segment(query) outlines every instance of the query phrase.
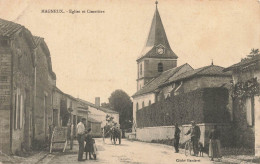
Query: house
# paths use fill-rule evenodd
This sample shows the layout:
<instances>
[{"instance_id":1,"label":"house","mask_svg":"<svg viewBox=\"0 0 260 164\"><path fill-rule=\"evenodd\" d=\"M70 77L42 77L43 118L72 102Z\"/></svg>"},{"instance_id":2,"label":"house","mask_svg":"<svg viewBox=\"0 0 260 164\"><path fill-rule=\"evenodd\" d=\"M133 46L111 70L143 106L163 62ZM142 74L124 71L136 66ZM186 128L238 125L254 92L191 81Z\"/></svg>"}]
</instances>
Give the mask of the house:
<instances>
[{"instance_id":1,"label":"house","mask_svg":"<svg viewBox=\"0 0 260 164\"><path fill-rule=\"evenodd\" d=\"M93 137L100 137L102 136L101 123L101 122L94 119L90 117L89 117L87 121L87 127L88 129L91 128L91 133Z\"/></svg>"},{"instance_id":2,"label":"house","mask_svg":"<svg viewBox=\"0 0 260 164\"><path fill-rule=\"evenodd\" d=\"M35 57L33 53L36 45L32 36L29 30L22 26L18 24L1 19L0 20L0 89L0 113L1 117L0 126L0 151L9 154L21 148L22 143L25 142L27 148L31 145L32 139L32 126L31 126L33 106L34 78L33 80L34 72L34 65L35 67L34 59ZM23 133L25 129L29 129L27 133Z\"/></svg>"},{"instance_id":3,"label":"house","mask_svg":"<svg viewBox=\"0 0 260 164\"><path fill-rule=\"evenodd\" d=\"M101 127L99 128L103 128L106 124L107 123L106 118L107 115L111 116L115 119L112 120L119 125L119 113L110 109L106 108L100 106L100 99L98 96L95 100L95 104L89 102L81 99L78 99L79 101L88 106L89 114L89 118L95 120L99 122L101 122Z\"/></svg>"},{"instance_id":4,"label":"house","mask_svg":"<svg viewBox=\"0 0 260 164\"><path fill-rule=\"evenodd\" d=\"M234 121L234 126L235 132L234 139L237 145L250 148L254 148L256 156L260 156L260 126L256 126L260 124L260 81L260 56L258 53L254 54L251 53L248 58L242 59L241 62L235 64L225 69L224 71L232 71L232 76L233 80L231 84L232 84L232 90L231 92L233 100L233 105L234 115L233 113Z\"/></svg>"},{"instance_id":5,"label":"house","mask_svg":"<svg viewBox=\"0 0 260 164\"><path fill-rule=\"evenodd\" d=\"M52 70L50 54L47 46L43 39L43 38L33 36L30 31L23 26L6 20L0 19L0 44L1 48L0 53L1 63L0 67L1 72L0 77L0 92L1 98L0 102L1 122L0 148L4 153L11 154L23 149L27 150L30 149L34 142L38 140L43 142L49 136L48 127L52 121L52 110L51 105L52 89L56 84L56 75Z\"/></svg>"},{"instance_id":6,"label":"house","mask_svg":"<svg viewBox=\"0 0 260 164\"><path fill-rule=\"evenodd\" d=\"M50 136L49 132L49 128L53 123L53 110L52 105L53 89L56 85L56 76L52 69L51 59L49 50L43 38L34 36L33 37L36 44L35 53L35 79L36 83L35 88L35 97L34 95L35 101L35 106L34 110L33 119L34 138L35 142L44 141L46 141Z\"/></svg>"}]
</instances>

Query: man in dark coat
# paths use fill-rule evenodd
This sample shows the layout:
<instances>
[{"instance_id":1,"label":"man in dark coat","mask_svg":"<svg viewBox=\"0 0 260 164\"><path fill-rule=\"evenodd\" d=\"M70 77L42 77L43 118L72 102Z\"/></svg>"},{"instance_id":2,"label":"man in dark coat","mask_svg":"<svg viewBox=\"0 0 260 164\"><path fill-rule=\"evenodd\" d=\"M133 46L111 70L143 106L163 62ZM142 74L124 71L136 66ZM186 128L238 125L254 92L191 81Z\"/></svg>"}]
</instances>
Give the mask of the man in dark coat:
<instances>
[{"instance_id":1,"label":"man in dark coat","mask_svg":"<svg viewBox=\"0 0 260 164\"><path fill-rule=\"evenodd\" d=\"M198 146L201 133L200 130L199 125L198 127L194 121L191 121L192 126L189 130L185 135L186 135L190 134L191 136L191 141L193 145L193 151L195 156L198 156Z\"/></svg>"},{"instance_id":2,"label":"man in dark coat","mask_svg":"<svg viewBox=\"0 0 260 164\"><path fill-rule=\"evenodd\" d=\"M175 153L178 153L179 151L179 144L180 134L181 130L179 128L177 123L176 122L175 127L174 142Z\"/></svg>"}]
</instances>

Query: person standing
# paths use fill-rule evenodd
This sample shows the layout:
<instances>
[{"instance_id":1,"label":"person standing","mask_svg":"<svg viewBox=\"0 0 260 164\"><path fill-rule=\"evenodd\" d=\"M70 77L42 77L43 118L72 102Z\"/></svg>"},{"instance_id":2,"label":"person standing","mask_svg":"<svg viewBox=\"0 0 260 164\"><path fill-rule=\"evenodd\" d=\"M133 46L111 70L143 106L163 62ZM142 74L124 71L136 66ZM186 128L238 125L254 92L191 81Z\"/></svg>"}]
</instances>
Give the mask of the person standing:
<instances>
[{"instance_id":1,"label":"person standing","mask_svg":"<svg viewBox=\"0 0 260 164\"><path fill-rule=\"evenodd\" d=\"M95 161L97 157L97 148L95 142L95 141L96 140L92 139L93 147L93 151L92 153L93 155Z\"/></svg>"},{"instance_id":2,"label":"person standing","mask_svg":"<svg viewBox=\"0 0 260 164\"><path fill-rule=\"evenodd\" d=\"M83 117L77 125L77 138L79 145L78 157L78 161L85 161L81 158L83 157L84 149L84 142L85 126L84 124L86 121L85 117L84 119Z\"/></svg>"},{"instance_id":3,"label":"person standing","mask_svg":"<svg viewBox=\"0 0 260 164\"><path fill-rule=\"evenodd\" d=\"M221 158L220 143L220 139L219 141L220 135L219 129L218 131L216 124L215 126L214 124L214 128L210 131L209 138L210 139L209 144L209 157L211 157L211 161L215 160L213 159L216 158Z\"/></svg>"},{"instance_id":4,"label":"person standing","mask_svg":"<svg viewBox=\"0 0 260 164\"><path fill-rule=\"evenodd\" d=\"M190 134L191 136L191 140L193 147L194 156L198 156L198 146L201 133L200 130L199 126L196 125L195 121L191 121L191 124L192 126L189 130L185 135L186 135Z\"/></svg>"},{"instance_id":5,"label":"person standing","mask_svg":"<svg viewBox=\"0 0 260 164\"><path fill-rule=\"evenodd\" d=\"M92 160L93 158L92 159L91 155L93 151L93 141L91 133L91 128L89 128L87 132L86 139L85 137L86 144L85 146L86 158L87 161L87 156L89 153L89 159Z\"/></svg>"},{"instance_id":6,"label":"person standing","mask_svg":"<svg viewBox=\"0 0 260 164\"><path fill-rule=\"evenodd\" d=\"M179 151L179 146L180 134L181 130L179 128L177 123L176 122L175 127L174 142L175 153L178 153Z\"/></svg>"}]
</instances>

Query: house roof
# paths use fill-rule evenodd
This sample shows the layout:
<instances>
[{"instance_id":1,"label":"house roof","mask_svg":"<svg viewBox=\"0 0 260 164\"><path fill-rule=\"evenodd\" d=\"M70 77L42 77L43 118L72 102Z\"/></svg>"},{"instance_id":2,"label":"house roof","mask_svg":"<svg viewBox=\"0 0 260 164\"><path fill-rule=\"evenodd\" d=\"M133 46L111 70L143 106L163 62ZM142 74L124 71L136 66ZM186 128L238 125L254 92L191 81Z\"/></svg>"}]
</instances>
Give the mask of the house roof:
<instances>
[{"instance_id":1,"label":"house roof","mask_svg":"<svg viewBox=\"0 0 260 164\"><path fill-rule=\"evenodd\" d=\"M169 79L168 81L161 85L161 87L169 84L175 82L191 78L201 76L230 76L231 78L231 72L223 72L224 68L219 66L214 65L211 65L207 66L192 70L185 72L174 77Z\"/></svg>"},{"instance_id":2,"label":"house roof","mask_svg":"<svg viewBox=\"0 0 260 164\"><path fill-rule=\"evenodd\" d=\"M177 75L180 70L184 67L188 67L192 68L191 67L188 63L184 64L178 67L173 68L163 72L157 77L153 79L145 85L144 86L144 87L135 93L132 97L134 97L145 94L152 92L156 92L156 89L158 89L158 87L164 83L170 78L175 75Z\"/></svg>"},{"instance_id":3,"label":"house roof","mask_svg":"<svg viewBox=\"0 0 260 164\"><path fill-rule=\"evenodd\" d=\"M0 36L6 37L10 37L15 33L21 29L24 29L25 37L30 44L32 48L36 48L40 43L44 43L43 44L46 50L47 54L46 53L47 57L49 70L49 72L53 78L54 79L56 80L56 74L53 72L52 67L51 61L50 54L47 44L45 43L43 38L37 36L33 36L30 31L23 26L19 24L9 21L5 20L0 18ZM31 57L34 58L34 56Z\"/></svg>"},{"instance_id":4,"label":"house roof","mask_svg":"<svg viewBox=\"0 0 260 164\"><path fill-rule=\"evenodd\" d=\"M255 63L259 63L260 61L260 55L259 54L252 57L243 59L238 63L232 65L224 69L224 71L228 71L238 69L243 67L248 66Z\"/></svg>"},{"instance_id":5,"label":"house roof","mask_svg":"<svg viewBox=\"0 0 260 164\"><path fill-rule=\"evenodd\" d=\"M175 59L179 58L177 56L172 50L168 41L165 30L163 26L161 18L156 4L156 9L154 15L147 40L140 57L136 60L139 60L145 57L152 58L164 58ZM158 55L156 51L157 49L156 47L158 46L161 45L165 48L165 52L163 53L164 54Z\"/></svg>"},{"instance_id":6,"label":"house roof","mask_svg":"<svg viewBox=\"0 0 260 164\"><path fill-rule=\"evenodd\" d=\"M0 18L0 36L2 36L9 37L19 30L25 27L21 25L10 21L5 20Z\"/></svg>"},{"instance_id":7,"label":"house roof","mask_svg":"<svg viewBox=\"0 0 260 164\"><path fill-rule=\"evenodd\" d=\"M102 111L106 113L110 113L117 114L119 113L110 109L99 106L97 106L94 104L84 100L78 98L76 99L83 103L87 105Z\"/></svg>"},{"instance_id":8,"label":"house roof","mask_svg":"<svg viewBox=\"0 0 260 164\"><path fill-rule=\"evenodd\" d=\"M33 38L35 42L36 45L38 46L43 39L42 37L37 36L33 36Z\"/></svg>"}]
</instances>

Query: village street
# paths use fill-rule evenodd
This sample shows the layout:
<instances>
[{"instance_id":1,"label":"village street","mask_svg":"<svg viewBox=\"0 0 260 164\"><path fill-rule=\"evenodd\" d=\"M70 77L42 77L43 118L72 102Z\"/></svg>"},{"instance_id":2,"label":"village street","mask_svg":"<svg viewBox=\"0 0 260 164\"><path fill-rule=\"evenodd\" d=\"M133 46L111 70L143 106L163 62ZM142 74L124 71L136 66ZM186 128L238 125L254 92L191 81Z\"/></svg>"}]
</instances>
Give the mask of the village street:
<instances>
[{"instance_id":1,"label":"village street","mask_svg":"<svg viewBox=\"0 0 260 164\"><path fill-rule=\"evenodd\" d=\"M206 155L203 157L196 157L190 156L186 157L183 152L179 153L174 153L173 147L159 144L154 144L135 141L123 140L121 145L112 145L108 138L104 144L102 139L96 139L96 141L98 152L97 161L92 160L88 160L83 162L78 162L77 159L78 144L79 143L75 142L73 150L63 153L57 151L47 155L45 158L37 163L45 163L43 164L52 163L109 163L113 164L118 163L152 163L157 164L164 163L162 164L175 163L211 163ZM190 162L187 160L197 160L197 162ZM84 156L85 159L85 153Z\"/></svg>"}]
</instances>

